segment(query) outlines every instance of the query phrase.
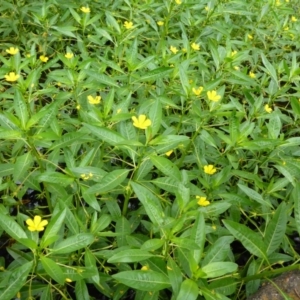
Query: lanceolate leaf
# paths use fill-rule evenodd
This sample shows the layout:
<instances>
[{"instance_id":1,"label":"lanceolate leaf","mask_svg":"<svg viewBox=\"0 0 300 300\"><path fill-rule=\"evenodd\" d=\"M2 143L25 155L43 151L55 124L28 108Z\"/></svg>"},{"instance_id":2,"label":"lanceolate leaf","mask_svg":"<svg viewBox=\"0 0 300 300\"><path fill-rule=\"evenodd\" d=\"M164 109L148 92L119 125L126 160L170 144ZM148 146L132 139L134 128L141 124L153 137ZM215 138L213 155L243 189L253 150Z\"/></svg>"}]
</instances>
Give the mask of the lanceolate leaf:
<instances>
[{"instance_id":1,"label":"lanceolate leaf","mask_svg":"<svg viewBox=\"0 0 300 300\"><path fill-rule=\"evenodd\" d=\"M0 213L0 227L7 232L9 236L18 241L18 240L23 239L27 239L27 236L25 232L19 224L11 217L2 213Z\"/></svg>"},{"instance_id":2,"label":"lanceolate leaf","mask_svg":"<svg viewBox=\"0 0 300 300\"><path fill-rule=\"evenodd\" d=\"M223 222L231 234L242 243L245 248L252 254L256 256L264 259L267 261L266 251L266 247L262 240L262 238L259 234L254 232L250 229L244 225L228 220L223 220Z\"/></svg>"},{"instance_id":3,"label":"lanceolate leaf","mask_svg":"<svg viewBox=\"0 0 300 300\"><path fill-rule=\"evenodd\" d=\"M153 256L154 255L146 251L138 249L128 249L130 250L125 250L117 253L110 258L108 260L109 263L116 263L127 262L125 263L137 262L145 260Z\"/></svg>"},{"instance_id":4,"label":"lanceolate leaf","mask_svg":"<svg viewBox=\"0 0 300 300\"><path fill-rule=\"evenodd\" d=\"M264 240L266 245L267 254L269 255L273 253L280 245L283 240L285 233L286 229L287 217L287 213L286 206L285 202L282 202L278 207L272 219L267 226Z\"/></svg>"},{"instance_id":5,"label":"lanceolate leaf","mask_svg":"<svg viewBox=\"0 0 300 300\"><path fill-rule=\"evenodd\" d=\"M181 299L190 300L196 300L199 294L199 291L198 286L195 281L194 281L190 279L185 279L187 280L183 281L180 287L179 295L177 296L176 300L183 300Z\"/></svg>"},{"instance_id":6,"label":"lanceolate leaf","mask_svg":"<svg viewBox=\"0 0 300 300\"><path fill-rule=\"evenodd\" d=\"M154 291L162 290L162 289L170 287L170 283L168 277L161 273L155 271L147 270L149 271L135 270L133 271L124 271L111 276L121 283L122 283L130 287L138 290L149 291L149 292Z\"/></svg>"},{"instance_id":7,"label":"lanceolate leaf","mask_svg":"<svg viewBox=\"0 0 300 300\"><path fill-rule=\"evenodd\" d=\"M17 89L15 90L14 101L14 106L16 113L16 114L20 121L22 129L25 129L27 121L28 121L28 110L23 96L21 92Z\"/></svg>"},{"instance_id":8,"label":"lanceolate leaf","mask_svg":"<svg viewBox=\"0 0 300 300\"><path fill-rule=\"evenodd\" d=\"M79 233L64 240L55 245L55 247L51 250L56 254L62 254L71 253L75 251L86 247L94 241L94 237L92 234L84 233Z\"/></svg>"},{"instance_id":9,"label":"lanceolate leaf","mask_svg":"<svg viewBox=\"0 0 300 300\"><path fill-rule=\"evenodd\" d=\"M12 272L8 281L8 284L2 289L0 289L0 294L1 300L9 300L15 297L25 283L30 272L33 266L33 262L24 263L21 267L15 268Z\"/></svg>"}]
</instances>

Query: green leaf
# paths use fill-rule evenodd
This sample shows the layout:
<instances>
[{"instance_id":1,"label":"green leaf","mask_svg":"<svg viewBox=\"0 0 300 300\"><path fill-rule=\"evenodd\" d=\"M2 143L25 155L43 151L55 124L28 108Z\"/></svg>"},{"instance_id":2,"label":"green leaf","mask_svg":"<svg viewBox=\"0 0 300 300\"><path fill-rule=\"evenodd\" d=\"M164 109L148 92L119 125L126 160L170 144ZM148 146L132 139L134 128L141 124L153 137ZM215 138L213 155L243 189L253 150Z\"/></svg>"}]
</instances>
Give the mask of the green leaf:
<instances>
[{"instance_id":1,"label":"green leaf","mask_svg":"<svg viewBox=\"0 0 300 300\"><path fill-rule=\"evenodd\" d=\"M261 55L262 61L264 65L270 74L271 78L273 79L277 86L278 86L278 81L276 71L272 64L271 64L263 53L261 53Z\"/></svg>"},{"instance_id":2,"label":"green leaf","mask_svg":"<svg viewBox=\"0 0 300 300\"><path fill-rule=\"evenodd\" d=\"M164 157L156 156L151 156L150 158L152 163L156 166L156 168L162 172L163 174L172 178L179 181L181 180L181 174L177 166L172 162L168 159Z\"/></svg>"},{"instance_id":3,"label":"green leaf","mask_svg":"<svg viewBox=\"0 0 300 300\"><path fill-rule=\"evenodd\" d=\"M13 173L14 181L17 182L24 179L25 175L28 176L29 170L32 166L34 162L31 152L29 152L25 154L18 157L16 161L14 171Z\"/></svg>"},{"instance_id":4,"label":"green leaf","mask_svg":"<svg viewBox=\"0 0 300 300\"><path fill-rule=\"evenodd\" d=\"M144 207L146 211L148 216L155 226L156 225L162 226L164 222L164 219L163 210L159 201L150 191L138 184L131 181L131 185L139 200L140 200Z\"/></svg>"},{"instance_id":5,"label":"green leaf","mask_svg":"<svg viewBox=\"0 0 300 300\"><path fill-rule=\"evenodd\" d=\"M247 186L241 184L237 184L240 189L251 199L256 201L264 206L272 207L272 206L269 202L265 201L261 195L259 193L252 189L247 187Z\"/></svg>"},{"instance_id":6,"label":"green leaf","mask_svg":"<svg viewBox=\"0 0 300 300\"><path fill-rule=\"evenodd\" d=\"M246 226L233 221L227 220L223 220L223 222L226 227L233 236L240 241L247 250L252 254L256 256L264 259L267 261L266 251L266 247L260 235L254 232Z\"/></svg>"},{"instance_id":7,"label":"green leaf","mask_svg":"<svg viewBox=\"0 0 300 300\"><path fill-rule=\"evenodd\" d=\"M194 258L197 263L200 263L206 238L205 225L205 221L204 217L202 213L198 213L197 216L190 233L190 237L198 246L200 248L192 251L193 255ZM206 254L205 257L207 256Z\"/></svg>"},{"instance_id":8,"label":"green leaf","mask_svg":"<svg viewBox=\"0 0 300 300\"><path fill-rule=\"evenodd\" d=\"M178 296L177 295L176 300L183 300L181 299L190 300L195 300L198 298L199 292L198 286L194 281L190 279L186 279L186 280L182 282Z\"/></svg>"},{"instance_id":9,"label":"green leaf","mask_svg":"<svg viewBox=\"0 0 300 300\"><path fill-rule=\"evenodd\" d=\"M167 266L167 270L169 279L172 286L174 296L178 295L181 283L182 283L182 274L181 270L176 263L170 256L168 259Z\"/></svg>"},{"instance_id":10,"label":"green leaf","mask_svg":"<svg viewBox=\"0 0 300 300\"><path fill-rule=\"evenodd\" d=\"M161 239L157 239L153 238L155 239L150 239L144 242L145 243L141 246L141 250L148 251L152 251L156 250L160 248L164 245L164 241Z\"/></svg>"},{"instance_id":11,"label":"green leaf","mask_svg":"<svg viewBox=\"0 0 300 300\"><path fill-rule=\"evenodd\" d=\"M264 240L266 246L267 254L269 255L276 251L282 242L284 238L286 230L287 218L287 211L285 202L282 202L278 207L272 219L268 224L266 230Z\"/></svg>"},{"instance_id":12,"label":"green leaf","mask_svg":"<svg viewBox=\"0 0 300 300\"><path fill-rule=\"evenodd\" d=\"M225 260L228 256L230 252L230 245L233 241L235 239L231 236L224 236L222 237L221 237L217 240L210 246L206 252L201 265L202 267L210 263L215 262L220 262Z\"/></svg>"},{"instance_id":13,"label":"green leaf","mask_svg":"<svg viewBox=\"0 0 300 300\"><path fill-rule=\"evenodd\" d=\"M106 86L114 87L119 88L119 86L112 78L107 76L107 75L97 72L89 70L84 70L84 71L87 75L91 77L98 82Z\"/></svg>"},{"instance_id":14,"label":"green leaf","mask_svg":"<svg viewBox=\"0 0 300 300\"><path fill-rule=\"evenodd\" d=\"M75 179L61 173L48 171L48 172L43 173L37 177L39 182L44 182L55 183L59 184L64 187L65 187L71 184L74 180Z\"/></svg>"},{"instance_id":15,"label":"green leaf","mask_svg":"<svg viewBox=\"0 0 300 300\"><path fill-rule=\"evenodd\" d=\"M238 266L236 263L230 262L212 262L203 267L202 270L206 275L205 274L204 278L212 278L222 276L226 274L236 272L238 268Z\"/></svg>"},{"instance_id":16,"label":"green leaf","mask_svg":"<svg viewBox=\"0 0 300 300\"><path fill-rule=\"evenodd\" d=\"M124 138L119 134L114 131L104 127L100 127L87 124L84 124L84 126L88 128L93 134L102 140L102 141L114 146L125 144L126 144L126 139Z\"/></svg>"},{"instance_id":17,"label":"green leaf","mask_svg":"<svg viewBox=\"0 0 300 300\"><path fill-rule=\"evenodd\" d=\"M140 77L135 80L135 82L141 82L139 81L146 82L144 81L152 82L158 79L165 78L173 69L169 67L161 67L150 71L146 72L146 75Z\"/></svg>"},{"instance_id":18,"label":"green leaf","mask_svg":"<svg viewBox=\"0 0 300 300\"><path fill-rule=\"evenodd\" d=\"M155 152L159 154L163 154L170 150L174 150L178 145L186 143L189 141L189 137L185 136L177 135L165 135L167 136L161 135L154 139L149 142L149 145L154 146L156 146L154 148Z\"/></svg>"},{"instance_id":19,"label":"green leaf","mask_svg":"<svg viewBox=\"0 0 300 300\"><path fill-rule=\"evenodd\" d=\"M81 279L82 280L77 280L75 286L75 291L76 299L88 299L90 298L89 294L85 280Z\"/></svg>"},{"instance_id":20,"label":"green leaf","mask_svg":"<svg viewBox=\"0 0 300 300\"><path fill-rule=\"evenodd\" d=\"M0 216L0 227L7 232L8 235L14 239L18 241L19 241L22 239L27 239L27 236L25 232L22 228L13 218L9 216L4 214L1 211Z\"/></svg>"},{"instance_id":21,"label":"green leaf","mask_svg":"<svg viewBox=\"0 0 300 300\"><path fill-rule=\"evenodd\" d=\"M17 293L21 290L22 286L24 285L31 270L33 266L33 262L28 262L19 267L14 269L10 276L5 288L1 289L0 290L0 294L1 300L10 300L15 297Z\"/></svg>"},{"instance_id":22,"label":"green leaf","mask_svg":"<svg viewBox=\"0 0 300 300\"><path fill-rule=\"evenodd\" d=\"M148 270L150 271L143 271L135 270L133 271L125 271L112 275L112 279L113 278L123 284L132 288L139 290L147 291L151 292L152 291L156 291L164 289L170 287L170 283L168 277L161 273L154 271Z\"/></svg>"},{"instance_id":23,"label":"green leaf","mask_svg":"<svg viewBox=\"0 0 300 300\"><path fill-rule=\"evenodd\" d=\"M56 244L54 248L50 250L56 254L65 254L73 252L86 247L94 241L94 237L92 234L86 233L79 233L64 240Z\"/></svg>"},{"instance_id":24,"label":"green leaf","mask_svg":"<svg viewBox=\"0 0 300 300\"><path fill-rule=\"evenodd\" d=\"M145 260L153 256L154 255L148 252L148 251L137 249L128 249L130 250L125 250L117 253L107 260L108 263L126 263L137 262Z\"/></svg>"},{"instance_id":25,"label":"green leaf","mask_svg":"<svg viewBox=\"0 0 300 300\"><path fill-rule=\"evenodd\" d=\"M151 132L152 136L155 136L158 132L161 126L162 116L162 107L161 103L157 98L152 104L149 113L149 118L151 121L152 122L151 127Z\"/></svg>"},{"instance_id":26,"label":"green leaf","mask_svg":"<svg viewBox=\"0 0 300 300\"><path fill-rule=\"evenodd\" d=\"M66 25L65 26L59 25L61 26L50 26L50 28L52 28L62 34L73 38L76 38L76 35L71 31L75 31L79 29L78 28L74 26L70 26Z\"/></svg>"},{"instance_id":27,"label":"green leaf","mask_svg":"<svg viewBox=\"0 0 300 300\"><path fill-rule=\"evenodd\" d=\"M9 140L17 139L21 139L22 138L22 134L21 131L13 130L7 130L1 129L0 132L0 139Z\"/></svg>"},{"instance_id":28,"label":"green leaf","mask_svg":"<svg viewBox=\"0 0 300 300\"><path fill-rule=\"evenodd\" d=\"M50 221L47 226L42 238L41 243L41 248L45 248L54 242L58 238L57 234L61 228L65 220L66 213L66 209L60 210L55 208Z\"/></svg>"},{"instance_id":29,"label":"green leaf","mask_svg":"<svg viewBox=\"0 0 300 300\"><path fill-rule=\"evenodd\" d=\"M89 194L96 193L103 194L101 193L106 193L113 190L113 189L121 184L127 177L130 170L126 169L118 169L120 170L115 170L109 173L102 178L101 183L94 185L87 190L86 193Z\"/></svg>"},{"instance_id":30,"label":"green leaf","mask_svg":"<svg viewBox=\"0 0 300 300\"><path fill-rule=\"evenodd\" d=\"M58 264L49 258L43 256L39 258L41 259L40 260L44 269L49 276L58 283L62 285L64 284L66 277L63 272L61 268L57 265Z\"/></svg>"},{"instance_id":31,"label":"green leaf","mask_svg":"<svg viewBox=\"0 0 300 300\"><path fill-rule=\"evenodd\" d=\"M28 120L28 111L27 106L25 102L24 98L21 92L17 89L15 90L14 101L14 107L17 116L20 121L21 125L21 128L24 129L26 128L26 124Z\"/></svg>"},{"instance_id":32,"label":"green leaf","mask_svg":"<svg viewBox=\"0 0 300 300\"><path fill-rule=\"evenodd\" d=\"M100 206L97 200L96 196L86 192L87 190L87 188L81 185L82 196L85 202L95 210L100 212L101 210Z\"/></svg>"},{"instance_id":33,"label":"green leaf","mask_svg":"<svg viewBox=\"0 0 300 300\"><path fill-rule=\"evenodd\" d=\"M295 216L294 217L296 225L296 229L297 229L299 236L300 234L300 186L298 185L296 185L293 189L291 196L294 201L294 212Z\"/></svg>"},{"instance_id":34,"label":"green leaf","mask_svg":"<svg viewBox=\"0 0 300 300\"><path fill-rule=\"evenodd\" d=\"M115 232L117 235L117 243L119 248L127 245L127 241L126 238L131 232L130 222L123 216L121 216L117 221L115 227Z\"/></svg>"},{"instance_id":35,"label":"green leaf","mask_svg":"<svg viewBox=\"0 0 300 300\"><path fill-rule=\"evenodd\" d=\"M63 148L67 146L72 146L81 145L85 142L95 141L94 140L94 139L86 135L86 133L76 132L71 132L64 135L63 135L61 139L55 142L49 149L49 151L58 148Z\"/></svg>"}]
</instances>

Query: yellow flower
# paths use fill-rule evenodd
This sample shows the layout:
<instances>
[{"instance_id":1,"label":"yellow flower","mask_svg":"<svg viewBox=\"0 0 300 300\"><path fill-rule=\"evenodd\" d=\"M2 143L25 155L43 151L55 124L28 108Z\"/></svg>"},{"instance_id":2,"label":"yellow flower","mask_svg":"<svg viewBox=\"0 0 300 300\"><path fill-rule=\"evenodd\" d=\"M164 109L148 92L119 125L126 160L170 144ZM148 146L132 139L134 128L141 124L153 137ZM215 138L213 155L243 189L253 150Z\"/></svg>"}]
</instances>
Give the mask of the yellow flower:
<instances>
[{"instance_id":1,"label":"yellow flower","mask_svg":"<svg viewBox=\"0 0 300 300\"><path fill-rule=\"evenodd\" d=\"M168 151L164 154L169 157L173 152L173 150L169 150L171 151Z\"/></svg>"},{"instance_id":2,"label":"yellow flower","mask_svg":"<svg viewBox=\"0 0 300 300\"><path fill-rule=\"evenodd\" d=\"M178 5L182 4L182 1L180 0L175 0L176 4Z\"/></svg>"},{"instance_id":3,"label":"yellow flower","mask_svg":"<svg viewBox=\"0 0 300 300\"><path fill-rule=\"evenodd\" d=\"M43 55L42 54L39 58L42 62L46 62L50 59L49 58Z\"/></svg>"},{"instance_id":4,"label":"yellow flower","mask_svg":"<svg viewBox=\"0 0 300 300\"><path fill-rule=\"evenodd\" d=\"M197 201L198 199L197 204L200 206L204 206L204 207L209 205L210 203L207 199L206 197L196 196Z\"/></svg>"},{"instance_id":5,"label":"yellow flower","mask_svg":"<svg viewBox=\"0 0 300 300\"><path fill-rule=\"evenodd\" d=\"M297 20L298 19L294 16L292 16L291 19L292 22L296 22Z\"/></svg>"},{"instance_id":6,"label":"yellow flower","mask_svg":"<svg viewBox=\"0 0 300 300\"><path fill-rule=\"evenodd\" d=\"M133 23L130 21L131 22L125 21L124 23L124 27L127 29L131 29L133 27Z\"/></svg>"},{"instance_id":7,"label":"yellow flower","mask_svg":"<svg viewBox=\"0 0 300 300\"><path fill-rule=\"evenodd\" d=\"M43 219L39 216L35 216L33 220L31 219L27 219L26 222L27 226L28 224L28 229L33 232L36 231L43 231L45 226L49 223L48 222L47 220L41 220Z\"/></svg>"},{"instance_id":8,"label":"yellow flower","mask_svg":"<svg viewBox=\"0 0 300 300\"><path fill-rule=\"evenodd\" d=\"M217 170L216 169L214 166L215 165L205 165L204 167L204 171L206 174L213 175L215 173L216 173Z\"/></svg>"},{"instance_id":9,"label":"yellow flower","mask_svg":"<svg viewBox=\"0 0 300 300\"><path fill-rule=\"evenodd\" d=\"M212 101L216 102L220 100L221 98L221 96L217 94L218 93L214 90L210 91L208 91L207 94L209 100Z\"/></svg>"},{"instance_id":10,"label":"yellow flower","mask_svg":"<svg viewBox=\"0 0 300 300\"><path fill-rule=\"evenodd\" d=\"M66 58L68 59L72 59L74 55L73 53L67 52L65 55Z\"/></svg>"},{"instance_id":11,"label":"yellow flower","mask_svg":"<svg viewBox=\"0 0 300 300\"><path fill-rule=\"evenodd\" d=\"M283 29L284 31L288 31L289 29L288 25L287 27L286 25Z\"/></svg>"},{"instance_id":12,"label":"yellow flower","mask_svg":"<svg viewBox=\"0 0 300 300\"><path fill-rule=\"evenodd\" d=\"M159 21L156 23L160 26L163 26L164 24L164 22L163 21Z\"/></svg>"},{"instance_id":13,"label":"yellow flower","mask_svg":"<svg viewBox=\"0 0 300 300\"><path fill-rule=\"evenodd\" d=\"M69 283L73 281L69 278L66 278L65 281Z\"/></svg>"},{"instance_id":14,"label":"yellow flower","mask_svg":"<svg viewBox=\"0 0 300 300\"><path fill-rule=\"evenodd\" d=\"M19 51L19 49L17 48L11 47L8 49L6 49L6 52L12 55L14 55L18 53Z\"/></svg>"},{"instance_id":15,"label":"yellow flower","mask_svg":"<svg viewBox=\"0 0 300 300\"><path fill-rule=\"evenodd\" d=\"M255 77L256 79L256 76L254 72L250 71L249 74L250 77L254 79Z\"/></svg>"},{"instance_id":16,"label":"yellow flower","mask_svg":"<svg viewBox=\"0 0 300 300\"><path fill-rule=\"evenodd\" d=\"M132 117L133 123L134 126L140 129L145 129L151 125L151 120L149 119L147 119L146 115L139 115L138 118L134 116Z\"/></svg>"},{"instance_id":17,"label":"yellow flower","mask_svg":"<svg viewBox=\"0 0 300 300\"><path fill-rule=\"evenodd\" d=\"M203 87L201 86L197 88L194 88L192 89L193 93L197 96L199 96L203 90Z\"/></svg>"},{"instance_id":18,"label":"yellow flower","mask_svg":"<svg viewBox=\"0 0 300 300\"><path fill-rule=\"evenodd\" d=\"M275 5L278 6L280 6L281 5L280 0L276 0L276 1Z\"/></svg>"},{"instance_id":19,"label":"yellow flower","mask_svg":"<svg viewBox=\"0 0 300 300\"><path fill-rule=\"evenodd\" d=\"M89 7L85 7L83 6L79 9L84 13L90 13L91 11Z\"/></svg>"},{"instance_id":20,"label":"yellow flower","mask_svg":"<svg viewBox=\"0 0 300 300\"><path fill-rule=\"evenodd\" d=\"M241 69L237 66L234 66L234 68L237 72L238 71Z\"/></svg>"},{"instance_id":21,"label":"yellow flower","mask_svg":"<svg viewBox=\"0 0 300 300\"><path fill-rule=\"evenodd\" d=\"M174 54L175 54L179 51L178 50L176 47L172 46L170 46L170 51Z\"/></svg>"},{"instance_id":22,"label":"yellow flower","mask_svg":"<svg viewBox=\"0 0 300 300\"><path fill-rule=\"evenodd\" d=\"M192 48L192 49L196 51L200 50L200 46L198 44L194 43L193 42L191 46Z\"/></svg>"},{"instance_id":23,"label":"yellow flower","mask_svg":"<svg viewBox=\"0 0 300 300\"><path fill-rule=\"evenodd\" d=\"M250 34L248 34L247 37L252 40L253 38L254 37Z\"/></svg>"},{"instance_id":24,"label":"yellow flower","mask_svg":"<svg viewBox=\"0 0 300 300\"><path fill-rule=\"evenodd\" d=\"M237 51L232 51L230 56L232 57L236 55L237 53Z\"/></svg>"},{"instance_id":25,"label":"yellow flower","mask_svg":"<svg viewBox=\"0 0 300 300\"><path fill-rule=\"evenodd\" d=\"M92 104L99 104L101 100L101 96L98 96L94 97L90 95L87 97L89 103Z\"/></svg>"},{"instance_id":26,"label":"yellow flower","mask_svg":"<svg viewBox=\"0 0 300 300\"><path fill-rule=\"evenodd\" d=\"M81 106L78 104L76 107L77 110L80 110Z\"/></svg>"},{"instance_id":27,"label":"yellow flower","mask_svg":"<svg viewBox=\"0 0 300 300\"><path fill-rule=\"evenodd\" d=\"M149 267L148 266L144 266L140 269L143 271L148 271L149 269Z\"/></svg>"},{"instance_id":28,"label":"yellow flower","mask_svg":"<svg viewBox=\"0 0 300 300\"><path fill-rule=\"evenodd\" d=\"M7 81L12 82L17 81L20 76L20 75L14 73L16 72L10 72L10 73L5 75L6 82Z\"/></svg>"},{"instance_id":29,"label":"yellow flower","mask_svg":"<svg viewBox=\"0 0 300 300\"><path fill-rule=\"evenodd\" d=\"M264 108L267 113L271 113L273 110L267 103L264 107Z\"/></svg>"}]
</instances>

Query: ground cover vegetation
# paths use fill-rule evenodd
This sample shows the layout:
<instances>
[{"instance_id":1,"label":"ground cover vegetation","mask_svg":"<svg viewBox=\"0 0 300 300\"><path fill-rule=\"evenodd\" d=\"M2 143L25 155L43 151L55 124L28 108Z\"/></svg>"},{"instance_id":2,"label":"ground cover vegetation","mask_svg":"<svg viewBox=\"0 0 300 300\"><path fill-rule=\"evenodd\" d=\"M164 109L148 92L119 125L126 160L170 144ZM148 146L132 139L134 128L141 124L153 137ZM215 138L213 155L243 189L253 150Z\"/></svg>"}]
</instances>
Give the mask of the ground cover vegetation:
<instances>
[{"instance_id":1,"label":"ground cover vegetation","mask_svg":"<svg viewBox=\"0 0 300 300\"><path fill-rule=\"evenodd\" d=\"M0 10L0 158L0 296L1 300L20 299L150 299L245 299L257 290L263 279L298 267L299 254L298 234L300 230L300 145L299 43L300 21L298 1L289 0L173 0L118 0L110 1L2 0Z\"/></svg>"}]
</instances>

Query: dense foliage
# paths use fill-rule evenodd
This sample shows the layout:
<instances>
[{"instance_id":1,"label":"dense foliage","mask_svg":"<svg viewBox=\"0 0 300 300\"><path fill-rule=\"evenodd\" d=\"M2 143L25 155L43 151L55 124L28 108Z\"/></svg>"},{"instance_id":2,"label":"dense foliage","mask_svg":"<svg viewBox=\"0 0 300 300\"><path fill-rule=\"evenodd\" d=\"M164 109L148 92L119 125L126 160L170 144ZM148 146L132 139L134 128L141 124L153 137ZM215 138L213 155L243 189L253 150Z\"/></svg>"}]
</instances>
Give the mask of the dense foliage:
<instances>
[{"instance_id":1,"label":"dense foliage","mask_svg":"<svg viewBox=\"0 0 300 300\"><path fill-rule=\"evenodd\" d=\"M300 34L300 8L297 0L116 0L110 1L2 0L0 10L0 104L0 194L0 299L132 299L141 300L170 299L187 300L244 299L257 290L263 279L298 267L299 257L296 238L300 230L300 146L299 128L300 104L298 51Z\"/></svg>"}]
</instances>

